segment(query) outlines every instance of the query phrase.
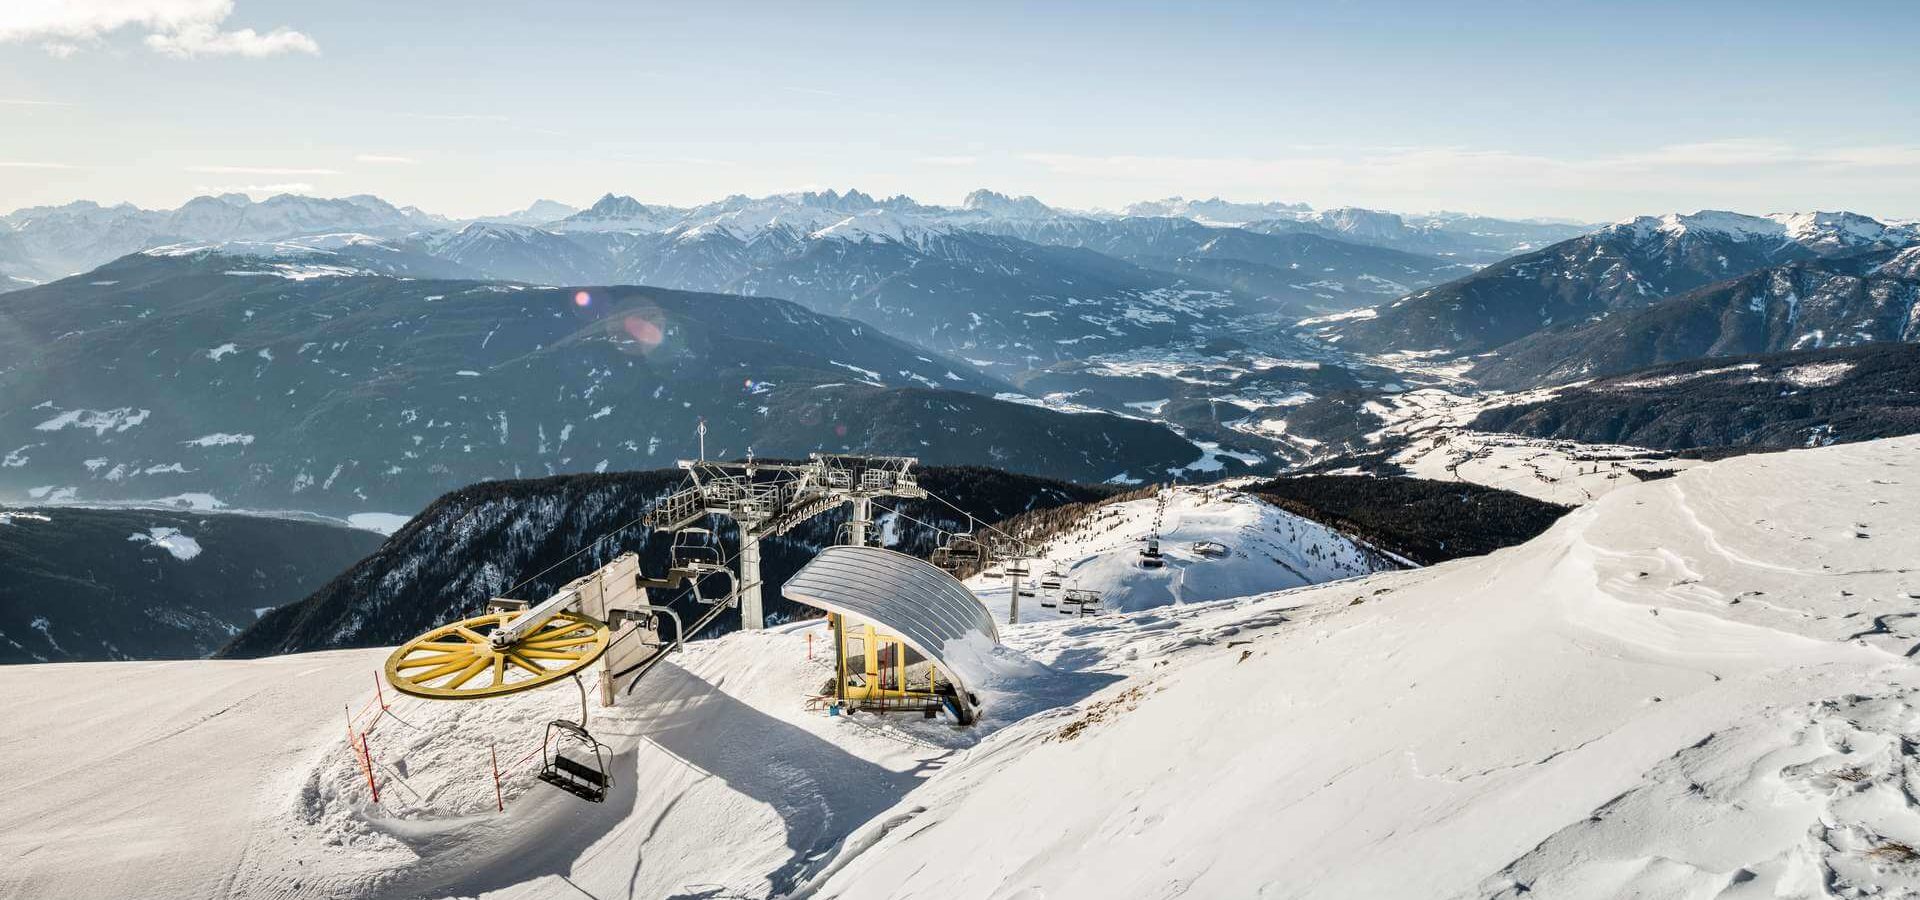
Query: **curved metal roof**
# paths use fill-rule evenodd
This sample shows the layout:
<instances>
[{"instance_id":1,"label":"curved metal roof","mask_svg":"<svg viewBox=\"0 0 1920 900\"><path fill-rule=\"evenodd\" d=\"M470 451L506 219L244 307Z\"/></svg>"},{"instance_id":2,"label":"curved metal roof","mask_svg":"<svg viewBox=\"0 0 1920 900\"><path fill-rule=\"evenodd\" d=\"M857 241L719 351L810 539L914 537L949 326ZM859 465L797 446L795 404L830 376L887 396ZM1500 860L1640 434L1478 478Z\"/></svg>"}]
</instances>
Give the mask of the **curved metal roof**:
<instances>
[{"instance_id":1,"label":"curved metal roof","mask_svg":"<svg viewBox=\"0 0 1920 900\"><path fill-rule=\"evenodd\" d=\"M970 658L948 658L946 643L978 632L997 644L999 640L996 626L986 607L963 585L944 570L918 558L882 548L857 546L835 546L826 548L784 584L781 594L788 599L839 614L849 615L877 623L934 663L963 691L988 674L983 671L964 671L974 667Z\"/></svg>"}]
</instances>

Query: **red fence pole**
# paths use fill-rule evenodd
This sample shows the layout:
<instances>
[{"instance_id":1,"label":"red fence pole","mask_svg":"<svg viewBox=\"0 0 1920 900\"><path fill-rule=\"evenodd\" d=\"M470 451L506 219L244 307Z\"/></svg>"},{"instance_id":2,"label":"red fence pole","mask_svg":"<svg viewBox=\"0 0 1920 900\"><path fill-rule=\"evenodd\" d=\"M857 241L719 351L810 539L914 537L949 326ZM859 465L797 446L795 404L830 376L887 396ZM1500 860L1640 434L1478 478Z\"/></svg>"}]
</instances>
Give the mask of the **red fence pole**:
<instances>
[{"instance_id":1,"label":"red fence pole","mask_svg":"<svg viewBox=\"0 0 1920 900\"><path fill-rule=\"evenodd\" d=\"M492 770L496 788L496 794L497 810L503 812L504 807L497 756L497 749L490 743L490 751Z\"/></svg>"},{"instance_id":2,"label":"red fence pole","mask_svg":"<svg viewBox=\"0 0 1920 900\"><path fill-rule=\"evenodd\" d=\"M379 793L374 773L373 765L371 761L370 746L364 734L361 739L361 748L365 771L368 779L373 802L379 804Z\"/></svg>"},{"instance_id":3,"label":"red fence pole","mask_svg":"<svg viewBox=\"0 0 1920 900\"><path fill-rule=\"evenodd\" d=\"M377 670L373 675L374 681L376 688L376 697L383 712L389 711L389 706L385 703L381 681L380 674Z\"/></svg>"}]
</instances>

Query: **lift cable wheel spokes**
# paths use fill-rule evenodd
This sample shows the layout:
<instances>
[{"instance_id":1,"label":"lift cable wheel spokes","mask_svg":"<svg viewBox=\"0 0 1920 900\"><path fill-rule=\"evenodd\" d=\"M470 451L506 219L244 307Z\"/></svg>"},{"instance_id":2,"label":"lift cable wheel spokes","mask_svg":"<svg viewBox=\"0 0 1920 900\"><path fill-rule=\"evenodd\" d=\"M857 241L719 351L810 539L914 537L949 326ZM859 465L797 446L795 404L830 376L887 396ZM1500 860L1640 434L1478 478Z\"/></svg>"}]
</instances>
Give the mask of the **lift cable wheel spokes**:
<instances>
[{"instance_id":1,"label":"lift cable wheel spokes","mask_svg":"<svg viewBox=\"0 0 1920 900\"><path fill-rule=\"evenodd\" d=\"M404 694L433 699L470 699L497 696L537 688L574 674L595 662L607 648L610 633L607 625L582 613L559 611L515 639L500 642L495 638L524 612L489 613L440 626L407 642L389 656L385 668L388 682Z\"/></svg>"}]
</instances>

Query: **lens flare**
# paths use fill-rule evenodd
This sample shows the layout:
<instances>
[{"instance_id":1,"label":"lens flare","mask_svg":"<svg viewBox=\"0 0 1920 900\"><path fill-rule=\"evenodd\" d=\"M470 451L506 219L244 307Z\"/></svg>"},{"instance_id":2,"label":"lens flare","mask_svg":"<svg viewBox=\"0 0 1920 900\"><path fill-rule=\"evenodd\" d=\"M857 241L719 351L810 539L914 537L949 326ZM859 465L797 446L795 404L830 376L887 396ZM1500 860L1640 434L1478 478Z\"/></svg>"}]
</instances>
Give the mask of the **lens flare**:
<instances>
[{"instance_id":1,"label":"lens flare","mask_svg":"<svg viewBox=\"0 0 1920 900\"><path fill-rule=\"evenodd\" d=\"M627 335L640 345L643 350L650 350L659 346L665 336L659 324L639 314L630 314L622 320L623 328Z\"/></svg>"},{"instance_id":2,"label":"lens flare","mask_svg":"<svg viewBox=\"0 0 1920 900\"><path fill-rule=\"evenodd\" d=\"M576 306L581 307L587 307L592 301L591 295L586 291L582 290L575 294L573 300Z\"/></svg>"}]
</instances>

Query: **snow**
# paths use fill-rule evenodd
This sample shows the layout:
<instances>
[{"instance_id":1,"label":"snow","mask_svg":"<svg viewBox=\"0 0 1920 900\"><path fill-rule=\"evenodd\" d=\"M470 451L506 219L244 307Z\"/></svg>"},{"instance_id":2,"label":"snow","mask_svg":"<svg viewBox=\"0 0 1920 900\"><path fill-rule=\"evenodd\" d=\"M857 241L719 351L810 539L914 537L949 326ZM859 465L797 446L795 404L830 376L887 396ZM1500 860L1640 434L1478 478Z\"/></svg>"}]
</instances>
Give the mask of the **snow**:
<instances>
[{"instance_id":1,"label":"snow","mask_svg":"<svg viewBox=\"0 0 1920 900\"><path fill-rule=\"evenodd\" d=\"M1553 503L1578 505L1639 482L1640 474L1682 470L1699 465L1700 461L1675 458L1660 452L1622 445L1608 445L1530 438L1525 436L1460 430L1419 438L1389 458L1413 477L1437 480L1457 480L1510 491Z\"/></svg>"},{"instance_id":2,"label":"snow","mask_svg":"<svg viewBox=\"0 0 1920 900\"><path fill-rule=\"evenodd\" d=\"M210 349L205 352L206 356L213 361L218 361L225 356L237 353L238 349L236 344L229 342Z\"/></svg>"},{"instance_id":3,"label":"snow","mask_svg":"<svg viewBox=\"0 0 1920 900\"><path fill-rule=\"evenodd\" d=\"M411 520L411 516L379 512L350 513L347 517L347 522L350 527L371 531L384 535L392 535Z\"/></svg>"},{"instance_id":4,"label":"snow","mask_svg":"<svg viewBox=\"0 0 1920 900\"><path fill-rule=\"evenodd\" d=\"M189 509L199 511L209 511L222 508L227 505L212 494L201 492L188 492L180 494L156 499L152 502L157 506Z\"/></svg>"},{"instance_id":5,"label":"snow","mask_svg":"<svg viewBox=\"0 0 1920 900\"><path fill-rule=\"evenodd\" d=\"M1158 500L1152 497L1102 506L1089 518L1045 544L1043 558L1030 562L1030 573L1022 585L1036 596L1021 598L1022 621L1053 619L1060 613L1040 606L1039 578L1051 568L1062 573L1062 587L1101 590L1104 610L1131 612L1184 603L1199 603L1337 580L1399 567L1384 555L1318 523L1291 514L1251 495L1219 488L1181 486L1168 489L1160 530L1164 567L1142 569L1140 551L1153 526ZM1010 580L980 574L967 581L999 621L1007 622L1011 604ZM1230 548L1227 557L1212 558L1192 551L1193 544L1210 541Z\"/></svg>"},{"instance_id":6,"label":"snow","mask_svg":"<svg viewBox=\"0 0 1920 900\"><path fill-rule=\"evenodd\" d=\"M1666 387L1702 378L1742 371L1751 371L1760 367L1758 363L1747 363L1730 366L1713 368L1627 381L1615 382L1609 387L1621 389L1636 389L1660 387Z\"/></svg>"},{"instance_id":7,"label":"snow","mask_svg":"<svg viewBox=\"0 0 1920 900\"><path fill-rule=\"evenodd\" d=\"M806 705L827 675L818 622L695 642L593 725L615 748L615 790L605 805L587 805L531 781L521 763L549 717L578 714L571 685L470 704L396 698L370 734L383 802L373 805L345 740L343 705L364 711L384 649L258 659L0 667L0 689L20 698L0 739L0 789L15 827L0 830L9 892L32 897L861 897L1641 897L1908 896L1920 889L1920 804L1906 788L1920 753L1908 740L1920 719L1920 673L1906 656L1919 642L1920 438L1727 459L1604 495L1529 543L1484 557L1273 593L1006 627L983 725L970 731L907 717L828 717ZM1242 535L1239 501L1193 499L1174 525ZM505 813L494 812L488 749L507 767Z\"/></svg>"},{"instance_id":8,"label":"snow","mask_svg":"<svg viewBox=\"0 0 1920 900\"><path fill-rule=\"evenodd\" d=\"M1920 884L1911 844L1920 838L1920 807L1905 788L1917 753L1903 737L1920 715L1920 673L1903 657L1918 636L1907 626L1857 641L1872 617L1920 613L1911 573L1887 569L1888 560L1920 558L1920 533L1902 525L1920 515L1919 440L1902 440L1780 455L1742 457L1608 496L1521 548L1424 570L1231 604L1211 617L1222 625L1259 608L1288 622L1237 636L1245 647L1213 645L1108 688L1071 716L1043 716L1009 728L854 835L807 897L888 897L903 884L940 897L1645 897L1910 895Z\"/></svg>"},{"instance_id":9,"label":"snow","mask_svg":"<svg viewBox=\"0 0 1920 900\"><path fill-rule=\"evenodd\" d=\"M927 237L947 231L945 227L889 211L876 209L863 211L809 234L809 238L817 240L842 240L854 243L883 242L918 245L924 242Z\"/></svg>"},{"instance_id":10,"label":"snow","mask_svg":"<svg viewBox=\"0 0 1920 900\"><path fill-rule=\"evenodd\" d=\"M1821 387L1833 385L1845 378L1855 367L1855 363L1844 361L1805 364L1788 369L1781 373L1781 378L1789 383L1802 387Z\"/></svg>"},{"instance_id":11,"label":"snow","mask_svg":"<svg viewBox=\"0 0 1920 900\"><path fill-rule=\"evenodd\" d=\"M36 425L34 429L42 431L58 431L69 427L94 430L96 436L104 435L108 431L123 432L146 421L151 410L122 407L108 410L74 409L65 411L54 417Z\"/></svg>"},{"instance_id":12,"label":"snow","mask_svg":"<svg viewBox=\"0 0 1920 900\"><path fill-rule=\"evenodd\" d=\"M1768 240L1789 241L1816 248L1858 248L1880 243L1902 246L1915 242L1916 236L1909 228L1893 227L1869 217L1849 212L1816 212L1776 213L1760 216L1713 210L1703 210L1692 214L1669 214L1662 216L1642 216L1621 223L1614 227L1630 230L1640 237L1663 235L1676 237L1692 233L1703 233L1740 241Z\"/></svg>"},{"instance_id":13,"label":"snow","mask_svg":"<svg viewBox=\"0 0 1920 900\"><path fill-rule=\"evenodd\" d=\"M135 542L148 543L165 550L175 558L181 561L190 561L202 552L202 548L196 540L174 528L164 527L154 527L143 533L135 533L129 536L127 540Z\"/></svg>"},{"instance_id":14,"label":"snow","mask_svg":"<svg viewBox=\"0 0 1920 900\"><path fill-rule=\"evenodd\" d=\"M250 434L229 433L219 432L202 436L182 443L190 446L207 447L233 445L247 446L253 444L255 437Z\"/></svg>"},{"instance_id":15,"label":"snow","mask_svg":"<svg viewBox=\"0 0 1920 900\"><path fill-rule=\"evenodd\" d=\"M1558 388L1467 397L1438 389L1422 389L1385 397L1386 404L1369 402L1366 408L1384 421L1383 428L1366 436L1369 443L1379 443L1388 438L1403 438L1407 443L1388 459L1411 476L1436 480L1457 480L1512 491L1550 502L1572 505L1588 502L1616 489L1638 483L1639 475L1681 470L1701 464L1696 460L1677 459L1666 453L1632 446L1595 444L1475 431L1466 428L1483 410L1550 399ZM1579 387L1585 381L1564 386Z\"/></svg>"},{"instance_id":16,"label":"snow","mask_svg":"<svg viewBox=\"0 0 1920 900\"><path fill-rule=\"evenodd\" d=\"M1379 310L1375 307L1364 307L1356 309L1325 315L1300 319L1295 324L1302 327L1328 324L1346 321L1369 320L1377 317Z\"/></svg>"}]
</instances>

